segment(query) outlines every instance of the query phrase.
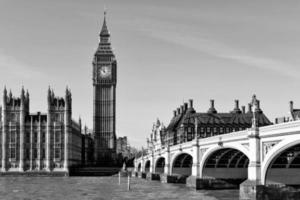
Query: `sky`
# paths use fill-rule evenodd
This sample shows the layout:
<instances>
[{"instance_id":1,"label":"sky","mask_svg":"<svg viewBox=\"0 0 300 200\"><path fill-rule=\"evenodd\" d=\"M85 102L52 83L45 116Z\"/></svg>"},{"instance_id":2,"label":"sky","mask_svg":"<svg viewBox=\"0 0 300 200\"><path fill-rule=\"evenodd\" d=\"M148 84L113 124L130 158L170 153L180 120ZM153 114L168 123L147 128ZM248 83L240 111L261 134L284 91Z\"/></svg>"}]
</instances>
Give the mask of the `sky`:
<instances>
[{"instance_id":1,"label":"sky","mask_svg":"<svg viewBox=\"0 0 300 200\"><path fill-rule=\"evenodd\" d=\"M116 111L117 136L127 136L131 145L139 148L146 145L146 139L151 132L153 123L158 117L166 126L171 121L173 110L189 99L193 99L196 112L206 112L209 107L209 99L215 99L216 109L220 112L228 112L234 108L234 100L239 99L241 105L248 105L254 93L261 102L261 107L270 120L287 115L289 110L289 101L294 99L295 107L300 107L300 1L296 0L255 0L251 1L241 0L152 0L91 0L87 1L79 0L0 0L0 91L5 87L12 90L14 96L19 96L22 86L30 91L30 112L46 112L48 85L52 88L57 96L63 96L66 86L71 88L73 100L73 118L77 120L81 116L83 123L92 128L93 103L92 68L92 59L98 45L103 16L104 6L107 10L107 24L111 34L112 46L118 62L117 105Z\"/></svg>"}]
</instances>

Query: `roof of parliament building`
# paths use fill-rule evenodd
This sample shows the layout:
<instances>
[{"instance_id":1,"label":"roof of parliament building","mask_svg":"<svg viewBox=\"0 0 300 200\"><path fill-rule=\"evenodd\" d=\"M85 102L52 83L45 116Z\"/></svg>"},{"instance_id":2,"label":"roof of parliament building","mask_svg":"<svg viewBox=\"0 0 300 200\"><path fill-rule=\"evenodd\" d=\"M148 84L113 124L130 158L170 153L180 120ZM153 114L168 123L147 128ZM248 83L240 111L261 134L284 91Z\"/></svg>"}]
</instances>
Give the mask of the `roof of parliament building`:
<instances>
[{"instance_id":1,"label":"roof of parliament building","mask_svg":"<svg viewBox=\"0 0 300 200\"><path fill-rule=\"evenodd\" d=\"M211 100L211 105L207 112L196 112L193 106L193 101L189 99L189 104L185 103L174 111L174 115L169 124L166 131L174 131L183 126L189 126L190 124L194 125L196 120L198 126L207 126L207 127L211 126L230 127L234 128L235 127L242 127L244 128L251 127L253 115L252 109L252 105L250 103L247 113L244 105L241 110L239 107L239 101L235 99L235 107L233 110L226 113L219 113L215 108L214 104L214 100ZM256 118L259 126L266 126L272 124L268 118L264 114L260 107L260 103L261 102L257 101L257 107L255 111L256 113Z\"/></svg>"},{"instance_id":2,"label":"roof of parliament building","mask_svg":"<svg viewBox=\"0 0 300 200\"><path fill-rule=\"evenodd\" d=\"M27 90L26 95L23 87L21 91L20 97L15 97L13 96L11 90L8 95L7 92L6 88L4 88L3 97L3 107L0 106L0 122L2 119L2 110L9 111L13 112L12 113L24 111L25 115L25 122L31 122L29 121L38 122L47 122L47 113L35 112L37 113L30 113L29 108L29 93ZM72 109L71 106L71 92L67 87L66 91L65 96L64 98L55 96L54 92L49 87L48 92L48 97L47 95L48 103L48 111L52 111L54 114L58 112L59 111L64 113L67 108L68 110Z\"/></svg>"}]
</instances>

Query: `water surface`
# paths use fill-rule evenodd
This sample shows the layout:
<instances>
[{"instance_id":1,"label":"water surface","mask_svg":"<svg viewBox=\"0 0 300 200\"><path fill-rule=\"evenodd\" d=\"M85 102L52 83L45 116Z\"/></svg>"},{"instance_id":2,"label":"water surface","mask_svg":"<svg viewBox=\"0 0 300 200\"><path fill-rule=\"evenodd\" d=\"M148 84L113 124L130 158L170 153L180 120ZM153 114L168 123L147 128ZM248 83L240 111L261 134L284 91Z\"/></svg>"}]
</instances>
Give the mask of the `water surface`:
<instances>
[{"instance_id":1,"label":"water surface","mask_svg":"<svg viewBox=\"0 0 300 200\"><path fill-rule=\"evenodd\" d=\"M238 190L226 190L204 191L198 191L188 188L184 185L172 184L164 184L157 181L148 181L143 179L135 178L131 178L131 190L127 191L127 178L121 178L121 185L118 184L118 177L0 177L0 199L11 200L30 200L34 199L39 200L114 200L122 199L139 200L161 199L172 200L180 199L215 200L238 200Z\"/></svg>"}]
</instances>

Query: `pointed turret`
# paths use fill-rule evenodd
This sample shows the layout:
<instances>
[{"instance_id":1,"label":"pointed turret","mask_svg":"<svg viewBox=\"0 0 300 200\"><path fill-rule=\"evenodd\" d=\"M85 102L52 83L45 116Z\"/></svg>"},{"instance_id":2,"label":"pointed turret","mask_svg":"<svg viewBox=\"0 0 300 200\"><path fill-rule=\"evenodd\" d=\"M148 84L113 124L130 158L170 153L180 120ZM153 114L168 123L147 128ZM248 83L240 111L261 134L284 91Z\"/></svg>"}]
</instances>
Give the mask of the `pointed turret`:
<instances>
[{"instance_id":1,"label":"pointed turret","mask_svg":"<svg viewBox=\"0 0 300 200\"><path fill-rule=\"evenodd\" d=\"M84 131L85 136L88 132L88 129L86 124L85 123L84 130Z\"/></svg>"},{"instance_id":2,"label":"pointed turret","mask_svg":"<svg viewBox=\"0 0 300 200\"><path fill-rule=\"evenodd\" d=\"M21 102L24 101L25 99L25 91L23 86L22 85L21 94ZM23 103L24 103L25 102L23 102Z\"/></svg>"},{"instance_id":3,"label":"pointed turret","mask_svg":"<svg viewBox=\"0 0 300 200\"><path fill-rule=\"evenodd\" d=\"M80 133L82 133L82 121L80 115L79 118L78 123L79 125Z\"/></svg>"},{"instance_id":4,"label":"pointed turret","mask_svg":"<svg viewBox=\"0 0 300 200\"><path fill-rule=\"evenodd\" d=\"M4 94L7 95L7 90L5 85L4 88Z\"/></svg>"},{"instance_id":5,"label":"pointed turret","mask_svg":"<svg viewBox=\"0 0 300 200\"><path fill-rule=\"evenodd\" d=\"M51 91L51 95L52 101L55 97L55 95L53 89Z\"/></svg>"},{"instance_id":6,"label":"pointed turret","mask_svg":"<svg viewBox=\"0 0 300 200\"><path fill-rule=\"evenodd\" d=\"M104 11L104 18L102 28L100 33L100 37L109 37L110 35L109 31L107 27L106 18L106 11Z\"/></svg>"},{"instance_id":7,"label":"pointed turret","mask_svg":"<svg viewBox=\"0 0 300 200\"><path fill-rule=\"evenodd\" d=\"M26 90L26 94L25 98L26 102L26 110L27 114L29 114L30 104L30 99L28 90Z\"/></svg>"},{"instance_id":8,"label":"pointed turret","mask_svg":"<svg viewBox=\"0 0 300 200\"><path fill-rule=\"evenodd\" d=\"M156 122L156 126L159 127L161 124L159 118L157 118Z\"/></svg>"},{"instance_id":9,"label":"pointed turret","mask_svg":"<svg viewBox=\"0 0 300 200\"><path fill-rule=\"evenodd\" d=\"M51 96L51 89L49 85L48 90L48 97L50 100Z\"/></svg>"},{"instance_id":10,"label":"pointed turret","mask_svg":"<svg viewBox=\"0 0 300 200\"><path fill-rule=\"evenodd\" d=\"M9 95L9 99L12 100L12 91L10 89Z\"/></svg>"},{"instance_id":11,"label":"pointed turret","mask_svg":"<svg viewBox=\"0 0 300 200\"><path fill-rule=\"evenodd\" d=\"M3 95L3 106L4 110L5 110L7 102L7 90L5 85Z\"/></svg>"},{"instance_id":12,"label":"pointed turret","mask_svg":"<svg viewBox=\"0 0 300 200\"><path fill-rule=\"evenodd\" d=\"M69 101L69 93L68 86L66 86L65 95L65 100L66 110L68 108L69 104L68 105Z\"/></svg>"},{"instance_id":13,"label":"pointed turret","mask_svg":"<svg viewBox=\"0 0 300 200\"><path fill-rule=\"evenodd\" d=\"M48 103L48 110L51 110L52 98L52 96L50 86L48 88L48 93L47 97Z\"/></svg>"},{"instance_id":14,"label":"pointed turret","mask_svg":"<svg viewBox=\"0 0 300 200\"><path fill-rule=\"evenodd\" d=\"M29 100L29 93L27 89L26 91L26 98L28 102Z\"/></svg>"},{"instance_id":15,"label":"pointed turret","mask_svg":"<svg viewBox=\"0 0 300 200\"><path fill-rule=\"evenodd\" d=\"M22 86L20 98L21 103L20 101L21 105L20 103L21 109L22 116L23 115L25 115L26 104L25 93L24 87ZM22 123L22 120L21 121Z\"/></svg>"},{"instance_id":16,"label":"pointed turret","mask_svg":"<svg viewBox=\"0 0 300 200\"><path fill-rule=\"evenodd\" d=\"M70 90L67 85L65 93L65 107L66 105L65 109L69 112L71 112L71 108L72 110L71 105L72 103L71 92Z\"/></svg>"}]
</instances>

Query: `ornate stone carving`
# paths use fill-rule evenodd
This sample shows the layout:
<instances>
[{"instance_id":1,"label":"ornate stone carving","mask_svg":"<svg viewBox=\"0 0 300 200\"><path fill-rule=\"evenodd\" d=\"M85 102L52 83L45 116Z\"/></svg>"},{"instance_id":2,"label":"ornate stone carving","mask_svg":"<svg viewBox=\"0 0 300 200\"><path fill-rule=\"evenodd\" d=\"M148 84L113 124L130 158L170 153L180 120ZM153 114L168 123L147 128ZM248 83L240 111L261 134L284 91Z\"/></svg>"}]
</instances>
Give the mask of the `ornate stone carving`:
<instances>
[{"instance_id":1,"label":"ornate stone carving","mask_svg":"<svg viewBox=\"0 0 300 200\"><path fill-rule=\"evenodd\" d=\"M200 162L204 154L207 150L209 148L205 148L203 149L199 149L199 160Z\"/></svg>"},{"instance_id":2,"label":"ornate stone carving","mask_svg":"<svg viewBox=\"0 0 300 200\"><path fill-rule=\"evenodd\" d=\"M263 148L263 156L262 160L264 160L265 157L268 152L278 143L280 142L278 141L272 141L268 142L263 142L262 146Z\"/></svg>"}]
</instances>

